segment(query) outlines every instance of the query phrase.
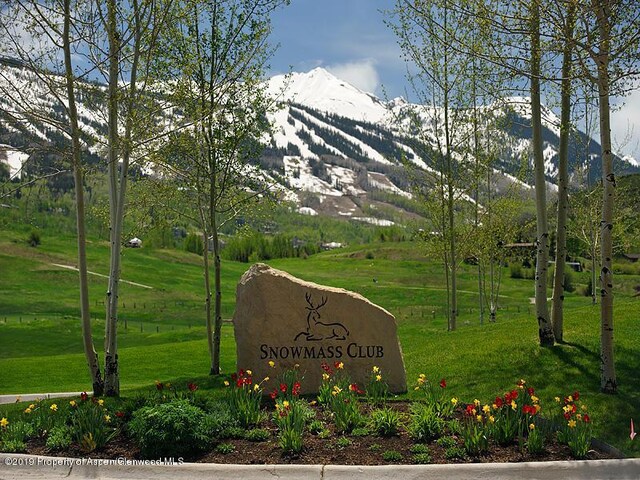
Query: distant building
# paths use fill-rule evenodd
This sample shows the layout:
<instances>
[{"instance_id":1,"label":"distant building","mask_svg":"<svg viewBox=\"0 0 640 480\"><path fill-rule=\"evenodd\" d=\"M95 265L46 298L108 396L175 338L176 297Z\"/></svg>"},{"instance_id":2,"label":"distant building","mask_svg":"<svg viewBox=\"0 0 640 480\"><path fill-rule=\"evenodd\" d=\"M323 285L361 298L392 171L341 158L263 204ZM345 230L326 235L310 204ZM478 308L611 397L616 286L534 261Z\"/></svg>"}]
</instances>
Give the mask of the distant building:
<instances>
[{"instance_id":1,"label":"distant building","mask_svg":"<svg viewBox=\"0 0 640 480\"><path fill-rule=\"evenodd\" d=\"M125 242L125 247L132 248L140 248L142 245L142 240L136 237L135 237Z\"/></svg>"},{"instance_id":2,"label":"distant building","mask_svg":"<svg viewBox=\"0 0 640 480\"><path fill-rule=\"evenodd\" d=\"M634 263L638 262L639 259L640 261L640 254L634 254L627 253L623 254L623 257L629 260Z\"/></svg>"}]
</instances>

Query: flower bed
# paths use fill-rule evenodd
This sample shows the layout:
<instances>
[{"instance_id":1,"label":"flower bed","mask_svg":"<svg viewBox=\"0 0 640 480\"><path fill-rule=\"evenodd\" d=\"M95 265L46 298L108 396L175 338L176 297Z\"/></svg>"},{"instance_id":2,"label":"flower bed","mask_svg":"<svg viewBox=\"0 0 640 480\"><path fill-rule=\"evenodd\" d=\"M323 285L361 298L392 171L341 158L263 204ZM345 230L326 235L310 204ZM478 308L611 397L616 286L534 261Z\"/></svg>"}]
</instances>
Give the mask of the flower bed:
<instances>
[{"instance_id":1,"label":"flower bed","mask_svg":"<svg viewBox=\"0 0 640 480\"><path fill-rule=\"evenodd\" d=\"M173 457L193 461L225 463L299 463L371 465L401 463L418 464L464 462L501 462L612 458L591 448L591 418L579 392L556 398L549 407L542 405L533 388L522 379L512 388L486 403L476 399L462 399L448 397L446 380L430 381L423 373L418 377L414 388L422 398L417 401L391 401L383 372L374 365L366 386L352 383L342 362L331 365L323 364L323 381L316 399L300 398L299 392L304 378L296 368L287 371L277 380L278 388L268 392L263 390L268 379L254 379L251 370L241 370L225 381L226 388L222 399L217 399L191 382L182 389L159 381L151 393L126 400L92 399L84 393L80 398L62 402L34 402L13 418L0 418L0 451L69 456L148 458Z\"/></svg>"}]
</instances>

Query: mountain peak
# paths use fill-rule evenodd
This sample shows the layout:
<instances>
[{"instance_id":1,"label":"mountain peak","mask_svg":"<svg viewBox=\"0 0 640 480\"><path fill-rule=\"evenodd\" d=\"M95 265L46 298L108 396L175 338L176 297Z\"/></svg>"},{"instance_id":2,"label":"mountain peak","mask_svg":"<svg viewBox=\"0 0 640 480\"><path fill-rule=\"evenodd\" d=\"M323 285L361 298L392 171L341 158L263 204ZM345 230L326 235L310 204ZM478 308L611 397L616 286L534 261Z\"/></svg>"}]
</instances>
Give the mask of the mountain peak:
<instances>
[{"instance_id":1,"label":"mountain peak","mask_svg":"<svg viewBox=\"0 0 640 480\"><path fill-rule=\"evenodd\" d=\"M299 103L329 113L337 114L345 117L375 123L382 121L388 113L388 109L380 100L337 77L323 67L317 67L308 72L302 73L293 72L290 76L280 75L273 77L269 80L269 89L272 93L283 91L283 100L295 103Z\"/></svg>"}]
</instances>

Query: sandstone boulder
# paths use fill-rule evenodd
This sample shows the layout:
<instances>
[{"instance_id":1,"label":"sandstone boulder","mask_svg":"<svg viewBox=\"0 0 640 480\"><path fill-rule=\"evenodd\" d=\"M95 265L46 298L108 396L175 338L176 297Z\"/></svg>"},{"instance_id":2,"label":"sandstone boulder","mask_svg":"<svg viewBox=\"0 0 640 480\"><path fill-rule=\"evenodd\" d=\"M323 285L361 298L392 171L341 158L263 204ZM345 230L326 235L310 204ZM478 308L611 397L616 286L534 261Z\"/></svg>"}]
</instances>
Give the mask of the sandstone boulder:
<instances>
[{"instance_id":1,"label":"sandstone boulder","mask_svg":"<svg viewBox=\"0 0 640 480\"><path fill-rule=\"evenodd\" d=\"M333 368L336 362L343 362L345 371L362 387L369 381L373 366L379 367L391 391L397 393L406 391L406 377L401 349L398 341L395 318L388 312L357 293L304 281L264 264L254 264L242 277L237 288L236 310L233 318L237 351L237 369L252 369L254 379L271 378L266 391L271 391L276 385L277 378L284 370L297 365L302 377L302 393L315 393L322 381L322 363L327 363ZM270 361L275 364L275 369L269 366Z\"/></svg>"}]
</instances>

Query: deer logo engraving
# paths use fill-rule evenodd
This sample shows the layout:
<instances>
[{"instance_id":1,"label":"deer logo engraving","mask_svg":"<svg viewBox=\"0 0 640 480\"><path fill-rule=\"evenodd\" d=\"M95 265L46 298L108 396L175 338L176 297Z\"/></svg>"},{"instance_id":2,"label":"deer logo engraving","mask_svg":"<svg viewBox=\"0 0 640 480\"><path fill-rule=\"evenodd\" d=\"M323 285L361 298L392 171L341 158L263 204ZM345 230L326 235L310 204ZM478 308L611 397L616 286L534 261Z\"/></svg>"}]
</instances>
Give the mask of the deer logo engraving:
<instances>
[{"instance_id":1,"label":"deer logo engraving","mask_svg":"<svg viewBox=\"0 0 640 480\"><path fill-rule=\"evenodd\" d=\"M305 307L308 312L306 320L307 325L306 329L297 334L294 340L295 342L301 337L306 337L306 341L319 341L332 339L341 340L345 340L349 334L348 329L342 324L338 322L329 323L321 321L322 316L319 310L327 303L327 298L323 296L319 304L314 305L311 294L307 292L305 295L306 301L309 306Z\"/></svg>"}]
</instances>

